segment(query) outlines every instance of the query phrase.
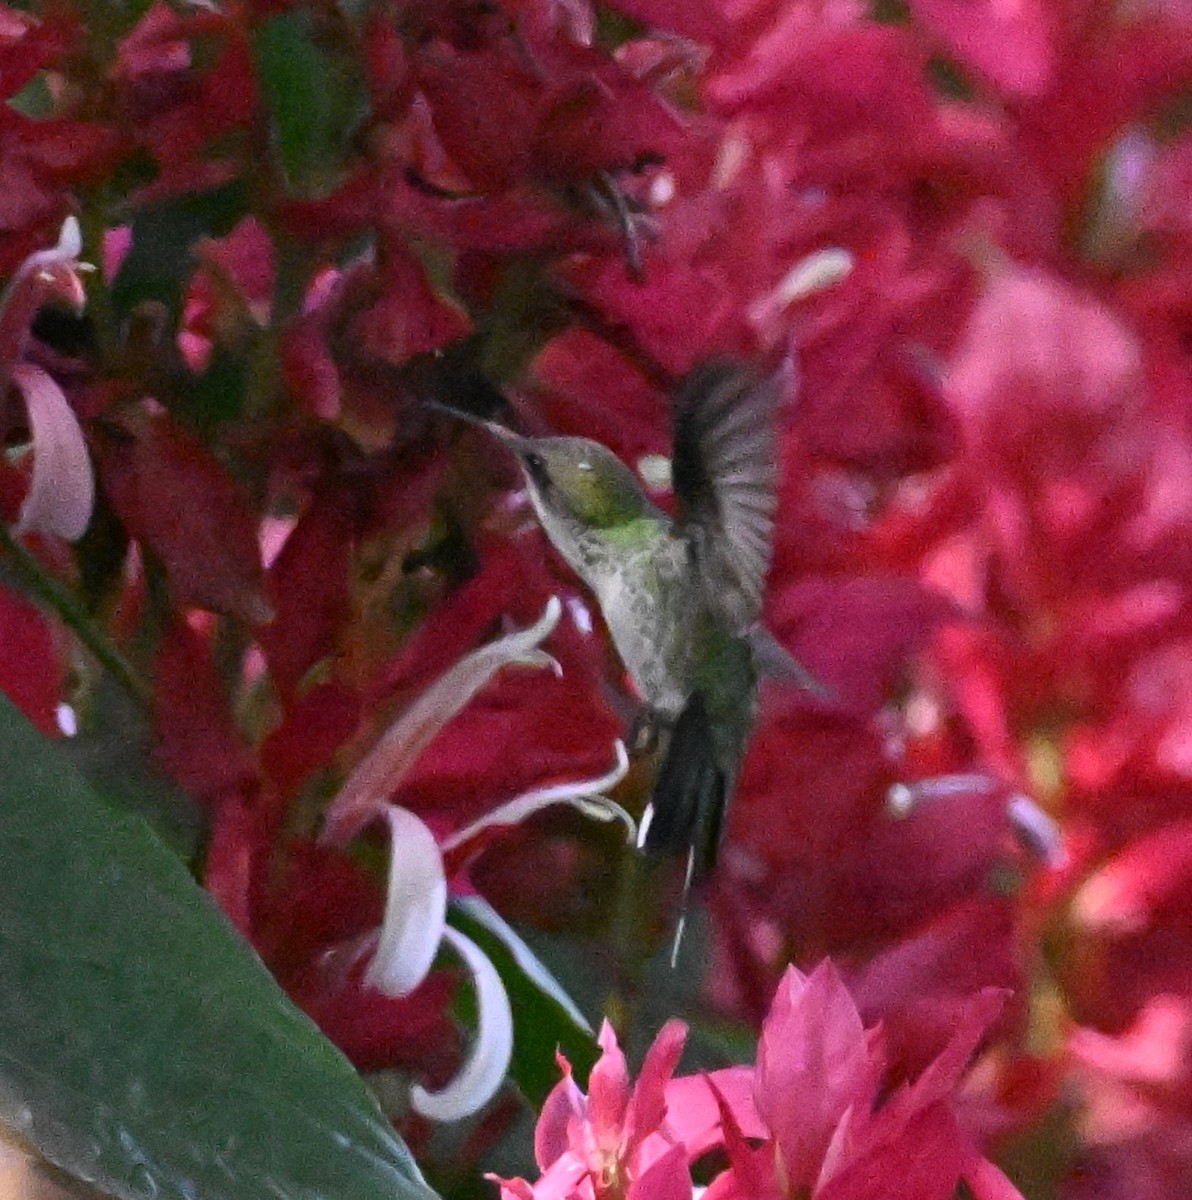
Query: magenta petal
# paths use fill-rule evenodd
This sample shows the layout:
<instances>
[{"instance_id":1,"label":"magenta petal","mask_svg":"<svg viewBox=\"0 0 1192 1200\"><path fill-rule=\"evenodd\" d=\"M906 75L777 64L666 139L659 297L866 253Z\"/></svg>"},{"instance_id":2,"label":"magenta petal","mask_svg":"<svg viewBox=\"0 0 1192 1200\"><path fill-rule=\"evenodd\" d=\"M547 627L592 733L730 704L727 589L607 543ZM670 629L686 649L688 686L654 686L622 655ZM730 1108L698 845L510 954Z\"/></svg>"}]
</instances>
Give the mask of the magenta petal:
<instances>
[{"instance_id":1,"label":"magenta petal","mask_svg":"<svg viewBox=\"0 0 1192 1200\"><path fill-rule=\"evenodd\" d=\"M589 1075L588 1120L597 1137L607 1134L619 1134L629 1103L629 1075L626 1062L610 1023L606 1020L603 1024L598 1039L603 1053Z\"/></svg>"},{"instance_id":2,"label":"magenta petal","mask_svg":"<svg viewBox=\"0 0 1192 1200\"><path fill-rule=\"evenodd\" d=\"M1023 1200L1023 1194L1007 1177L1000 1169L987 1159L981 1156L974 1150L972 1154L972 1160L965 1168L961 1176L976 1200Z\"/></svg>"},{"instance_id":3,"label":"magenta petal","mask_svg":"<svg viewBox=\"0 0 1192 1200\"><path fill-rule=\"evenodd\" d=\"M868 1042L855 1003L831 962L826 960L807 978L791 967L781 983L764 1026L758 1054L756 1095L758 1108L779 1141L793 1187L810 1186L817 1180L824 1155L837 1124L851 1106L867 1109L872 1101L875 1071L869 1060Z\"/></svg>"},{"instance_id":4,"label":"magenta petal","mask_svg":"<svg viewBox=\"0 0 1192 1200\"><path fill-rule=\"evenodd\" d=\"M758 1113L754 1097L754 1069L740 1065L704 1074L673 1079L666 1085L667 1128L671 1136L684 1143L691 1159L695 1160L722 1141L721 1118L721 1103L726 1107L746 1137L760 1139L769 1136L769 1130Z\"/></svg>"},{"instance_id":5,"label":"magenta petal","mask_svg":"<svg viewBox=\"0 0 1192 1200\"><path fill-rule=\"evenodd\" d=\"M955 1118L947 1106L940 1104L921 1112L908 1125L879 1117L871 1131L871 1143L814 1190L815 1200L871 1200L875 1197L888 1197L892 1200L952 1200L965 1163L966 1151Z\"/></svg>"},{"instance_id":6,"label":"magenta petal","mask_svg":"<svg viewBox=\"0 0 1192 1200\"><path fill-rule=\"evenodd\" d=\"M12 379L24 396L27 408L33 449L33 468L30 489L21 509L17 531L51 534L73 541L81 537L89 522L94 502L94 477L84 438L77 419L63 391L45 371L29 364L17 364L12 371Z\"/></svg>"},{"instance_id":7,"label":"magenta petal","mask_svg":"<svg viewBox=\"0 0 1192 1200\"><path fill-rule=\"evenodd\" d=\"M628 1200L692 1200L692 1182L683 1145L676 1145L654 1160L650 1165L631 1185L628 1192Z\"/></svg>"},{"instance_id":8,"label":"magenta petal","mask_svg":"<svg viewBox=\"0 0 1192 1200\"><path fill-rule=\"evenodd\" d=\"M909 1110L924 1109L935 1103L945 1100L967 1069L971 1059L987 1030L1003 1008L1009 992L1005 989L987 987L969 997L955 1014L953 1035L945 1048L907 1091L890 1104L895 1108L904 1097Z\"/></svg>"},{"instance_id":9,"label":"magenta petal","mask_svg":"<svg viewBox=\"0 0 1192 1200\"><path fill-rule=\"evenodd\" d=\"M626 1120L626 1147L631 1150L660 1128L667 1111L666 1088L678 1064L686 1040L687 1026L681 1021L673 1018L663 1026L647 1054L632 1095Z\"/></svg>"},{"instance_id":10,"label":"magenta petal","mask_svg":"<svg viewBox=\"0 0 1192 1200\"><path fill-rule=\"evenodd\" d=\"M583 1116L585 1099L572 1078L569 1065L563 1060L565 1077L551 1090L543 1104L535 1130L534 1144L535 1158L540 1171L546 1172L570 1147L569 1128L574 1118Z\"/></svg>"},{"instance_id":11,"label":"magenta petal","mask_svg":"<svg viewBox=\"0 0 1192 1200\"><path fill-rule=\"evenodd\" d=\"M909 6L914 17L939 37L961 64L983 75L1001 91L1010 97L1034 97L1044 94L1052 84L1055 66L1055 56L1050 36L1048 7L1037 0L1019 0L1013 3L1002 3L997 0L914 0Z\"/></svg>"}]
</instances>

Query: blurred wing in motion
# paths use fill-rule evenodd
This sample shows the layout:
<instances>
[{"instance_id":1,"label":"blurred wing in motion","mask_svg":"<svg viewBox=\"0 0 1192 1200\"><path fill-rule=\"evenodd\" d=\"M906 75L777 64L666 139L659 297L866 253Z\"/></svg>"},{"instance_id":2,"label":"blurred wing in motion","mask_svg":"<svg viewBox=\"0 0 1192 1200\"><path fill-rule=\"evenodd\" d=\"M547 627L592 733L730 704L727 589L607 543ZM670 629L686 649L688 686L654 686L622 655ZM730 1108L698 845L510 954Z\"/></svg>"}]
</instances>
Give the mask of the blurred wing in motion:
<instances>
[{"instance_id":1,"label":"blurred wing in motion","mask_svg":"<svg viewBox=\"0 0 1192 1200\"><path fill-rule=\"evenodd\" d=\"M760 379L738 365L721 361L703 364L688 375L674 400L674 430L673 480L684 529L692 541L706 599L733 631L742 632L754 625L761 610L766 572L770 564L777 475L774 420L787 372Z\"/></svg>"}]
</instances>

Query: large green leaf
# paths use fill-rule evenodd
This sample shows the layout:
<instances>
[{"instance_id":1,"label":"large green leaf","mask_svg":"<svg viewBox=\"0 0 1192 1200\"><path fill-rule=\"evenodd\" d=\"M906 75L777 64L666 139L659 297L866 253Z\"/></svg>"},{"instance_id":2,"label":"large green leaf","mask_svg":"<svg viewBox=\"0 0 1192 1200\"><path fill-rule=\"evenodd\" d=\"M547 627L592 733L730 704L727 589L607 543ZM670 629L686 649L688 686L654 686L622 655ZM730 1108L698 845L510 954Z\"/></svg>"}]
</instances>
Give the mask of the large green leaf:
<instances>
[{"instance_id":1,"label":"large green leaf","mask_svg":"<svg viewBox=\"0 0 1192 1200\"><path fill-rule=\"evenodd\" d=\"M433 1200L416 1167L349 1064L286 998L250 950L141 818L106 807L61 753L0 697L0 742L5 756L0 781L0 1117L60 1168L126 1200L315 1200L364 1200L368 1197Z\"/></svg>"}]
</instances>

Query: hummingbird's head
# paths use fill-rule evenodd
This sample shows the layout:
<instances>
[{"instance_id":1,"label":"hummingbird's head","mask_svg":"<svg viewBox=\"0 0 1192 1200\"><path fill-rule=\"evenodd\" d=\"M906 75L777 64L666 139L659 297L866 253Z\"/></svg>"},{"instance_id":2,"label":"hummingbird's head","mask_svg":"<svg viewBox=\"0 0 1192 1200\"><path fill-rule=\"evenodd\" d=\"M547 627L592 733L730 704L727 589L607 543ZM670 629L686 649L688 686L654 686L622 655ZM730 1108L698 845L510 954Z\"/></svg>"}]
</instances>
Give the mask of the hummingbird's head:
<instances>
[{"instance_id":1,"label":"hummingbird's head","mask_svg":"<svg viewBox=\"0 0 1192 1200\"><path fill-rule=\"evenodd\" d=\"M652 506L639 482L630 469L606 447L592 440L576 437L529 437L518 434L502 425L440 404L433 404L434 408L483 428L513 454L522 470L532 500L541 518L554 518L591 529L608 528L635 520L651 511Z\"/></svg>"},{"instance_id":2,"label":"hummingbird's head","mask_svg":"<svg viewBox=\"0 0 1192 1200\"><path fill-rule=\"evenodd\" d=\"M629 468L604 446L592 440L575 437L528 438L503 431L502 439L517 458L536 506L563 517L569 517L590 528L607 528L635 520L646 514L651 506L640 484Z\"/></svg>"}]
</instances>

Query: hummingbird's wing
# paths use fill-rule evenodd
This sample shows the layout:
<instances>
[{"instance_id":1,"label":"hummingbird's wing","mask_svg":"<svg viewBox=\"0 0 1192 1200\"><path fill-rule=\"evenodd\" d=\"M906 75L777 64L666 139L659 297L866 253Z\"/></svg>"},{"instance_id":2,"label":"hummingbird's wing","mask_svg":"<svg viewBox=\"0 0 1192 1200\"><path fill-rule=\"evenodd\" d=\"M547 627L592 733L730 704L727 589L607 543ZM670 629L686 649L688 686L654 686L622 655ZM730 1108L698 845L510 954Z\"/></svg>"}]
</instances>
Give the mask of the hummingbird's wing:
<instances>
[{"instance_id":1,"label":"hummingbird's wing","mask_svg":"<svg viewBox=\"0 0 1192 1200\"><path fill-rule=\"evenodd\" d=\"M674 490L681 507L681 524L692 541L705 598L732 629L741 633L756 623L762 604L765 576L770 564L777 475L774 420L782 386L782 375L760 378L733 363L711 362L695 368L684 381L674 400L675 440L672 469Z\"/></svg>"}]
</instances>

